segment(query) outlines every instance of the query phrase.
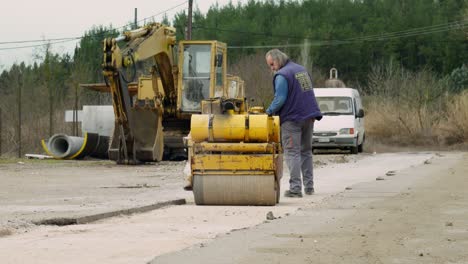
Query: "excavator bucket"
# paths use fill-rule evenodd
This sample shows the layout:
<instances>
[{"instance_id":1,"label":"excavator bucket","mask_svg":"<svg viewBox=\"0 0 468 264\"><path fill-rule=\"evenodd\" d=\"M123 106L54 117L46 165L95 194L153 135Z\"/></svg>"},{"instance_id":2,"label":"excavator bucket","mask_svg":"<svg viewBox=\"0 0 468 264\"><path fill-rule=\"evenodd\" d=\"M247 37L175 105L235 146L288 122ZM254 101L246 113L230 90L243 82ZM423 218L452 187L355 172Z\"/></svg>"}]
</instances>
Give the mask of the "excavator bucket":
<instances>
[{"instance_id":1,"label":"excavator bucket","mask_svg":"<svg viewBox=\"0 0 468 264\"><path fill-rule=\"evenodd\" d=\"M133 148L136 160L145 162L146 161L160 161L162 160L164 145L163 140L162 116L159 110L155 109L140 107L135 107L130 109L129 114L133 121L131 125L132 134L134 139L133 145L128 145L126 146L129 151ZM120 130L116 128L119 128L117 123L109 150L109 159L117 161L124 160Z\"/></svg>"}]
</instances>

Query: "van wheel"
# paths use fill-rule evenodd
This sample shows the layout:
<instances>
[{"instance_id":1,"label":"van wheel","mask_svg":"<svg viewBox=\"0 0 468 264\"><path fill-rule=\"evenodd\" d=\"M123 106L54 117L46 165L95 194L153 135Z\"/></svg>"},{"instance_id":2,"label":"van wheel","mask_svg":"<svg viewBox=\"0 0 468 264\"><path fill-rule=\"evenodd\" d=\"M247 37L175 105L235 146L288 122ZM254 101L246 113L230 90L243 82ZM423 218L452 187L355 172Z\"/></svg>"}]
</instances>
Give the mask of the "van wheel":
<instances>
[{"instance_id":1,"label":"van wheel","mask_svg":"<svg viewBox=\"0 0 468 264\"><path fill-rule=\"evenodd\" d=\"M363 140L361 144L359 145L358 146L358 152L361 153L363 152L363 148L365 140L365 134L363 137Z\"/></svg>"},{"instance_id":2,"label":"van wheel","mask_svg":"<svg viewBox=\"0 0 468 264\"><path fill-rule=\"evenodd\" d=\"M359 146L354 146L356 147L351 147L351 154L358 154L358 152Z\"/></svg>"}]
</instances>

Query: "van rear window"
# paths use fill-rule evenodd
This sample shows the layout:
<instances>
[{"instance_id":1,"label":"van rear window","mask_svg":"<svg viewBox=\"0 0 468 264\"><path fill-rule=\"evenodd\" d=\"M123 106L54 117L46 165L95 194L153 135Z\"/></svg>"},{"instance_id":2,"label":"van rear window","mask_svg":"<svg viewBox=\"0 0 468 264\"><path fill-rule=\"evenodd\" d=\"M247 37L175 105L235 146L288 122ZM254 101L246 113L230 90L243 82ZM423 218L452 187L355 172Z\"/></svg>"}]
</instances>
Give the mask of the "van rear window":
<instances>
[{"instance_id":1,"label":"van rear window","mask_svg":"<svg viewBox=\"0 0 468 264\"><path fill-rule=\"evenodd\" d=\"M317 97L316 96L317 102L322 113L322 114L327 115L345 115L349 114L352 115L353 113L353 107L352 98L350 97Z\"/></svg>"}]
</instances>

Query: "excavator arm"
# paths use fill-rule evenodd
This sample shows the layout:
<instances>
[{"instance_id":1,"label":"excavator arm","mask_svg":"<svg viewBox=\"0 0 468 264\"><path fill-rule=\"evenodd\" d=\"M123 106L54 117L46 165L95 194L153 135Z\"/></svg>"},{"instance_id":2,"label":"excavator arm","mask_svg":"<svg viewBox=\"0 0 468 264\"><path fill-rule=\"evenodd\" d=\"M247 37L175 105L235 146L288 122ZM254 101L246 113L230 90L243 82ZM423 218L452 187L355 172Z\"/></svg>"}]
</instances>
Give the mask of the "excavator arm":
<instances>
[{"instance_id":1,"label":"excavator arm","mask_svg":"<svg viewBox=\"0 0 468 264\"><path fill-rule=\"evenodd\" d=\"M118 38L108 38L104 40L103 57L103 74L111 91L115 117L115 125L114 134L109 151L110 158L122 163L134 164L138 161L158 161L162 159L164 145L162 131L162 115L164 111L162 101L176 102L177 94L174 81L174 74L177 68L173 61L173 48L175 44L175 29L155 23L136 30L126 32ZM145 61L152 58L155 64L151 69L151 77L138 78L139 91L134 101L128 87L136 76L136 64L141 61ZM117 44L121 41L127 42L122 49ZM130 81L127 75L128 71L133 72Z\"/></svg>"}]
</instances>

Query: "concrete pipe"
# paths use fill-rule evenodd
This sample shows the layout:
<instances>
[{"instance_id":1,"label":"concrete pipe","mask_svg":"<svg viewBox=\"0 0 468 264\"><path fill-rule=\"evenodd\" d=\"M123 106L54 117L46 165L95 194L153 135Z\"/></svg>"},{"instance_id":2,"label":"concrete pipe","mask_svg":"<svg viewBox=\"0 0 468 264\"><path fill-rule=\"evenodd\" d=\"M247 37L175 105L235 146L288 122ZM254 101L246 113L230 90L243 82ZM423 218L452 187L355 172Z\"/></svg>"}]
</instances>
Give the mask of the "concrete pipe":
<instances>
[{"instance_id":1,"label":"concrete pipe","mask_svg":"<svg viewBox=\"0 0 468 264\"><path fill-rule=\"evenodd\" d=\"M55 134L50 139L40 141L45 152L56 159L81 159L87 156L90 156L107 160L108 156L109 136L101 136L96 133L87 133L85 132L83 137L68 136L64 134Z\"/></svg>"},{"instance_id":2,"label":"concrete pipe","mask_svg":"<svg viewBox=\"0 0 468 264\"><path fill-rule=\"evenodd\" d=\"M53 155L55 157L61 159L68 158L76 154L82 147L84 142L84 138L80 137L68 136L64 134L54 134L48 141L47 145L49 150Z\"/></svg>"}]
</instances>

